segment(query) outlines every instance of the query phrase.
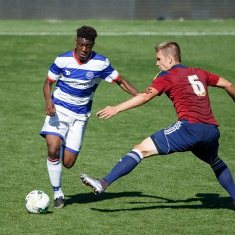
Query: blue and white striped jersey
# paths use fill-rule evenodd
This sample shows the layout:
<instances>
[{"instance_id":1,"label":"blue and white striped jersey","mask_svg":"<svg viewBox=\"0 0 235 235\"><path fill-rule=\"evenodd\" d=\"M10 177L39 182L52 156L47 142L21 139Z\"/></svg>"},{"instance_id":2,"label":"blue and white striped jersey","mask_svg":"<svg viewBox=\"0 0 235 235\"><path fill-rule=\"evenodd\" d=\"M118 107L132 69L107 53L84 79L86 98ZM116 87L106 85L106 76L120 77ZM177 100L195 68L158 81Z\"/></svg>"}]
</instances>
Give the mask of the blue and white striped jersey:
<instances>
[{"instance_id":1,"label":"blue and white striped jersey","mask_svg":"<svg viewBox=\"0 0 235 235\"><path fill-rule=\"evenodd\" d=\"M54 91L52 95L53 101L56 106L56 110L67 114L79 119L86 119L90 114L93 98L94 93L99 84L101 80L104 80L111 83L112 82L119 77L119 73L112 66L107 57L96 53L92 52L89 60L84 64L79 61L76 56L74 51L69 51L58 56L50 67L48 74L48 79L52 82L57 82Z\"/></svg>"}]
</instances>

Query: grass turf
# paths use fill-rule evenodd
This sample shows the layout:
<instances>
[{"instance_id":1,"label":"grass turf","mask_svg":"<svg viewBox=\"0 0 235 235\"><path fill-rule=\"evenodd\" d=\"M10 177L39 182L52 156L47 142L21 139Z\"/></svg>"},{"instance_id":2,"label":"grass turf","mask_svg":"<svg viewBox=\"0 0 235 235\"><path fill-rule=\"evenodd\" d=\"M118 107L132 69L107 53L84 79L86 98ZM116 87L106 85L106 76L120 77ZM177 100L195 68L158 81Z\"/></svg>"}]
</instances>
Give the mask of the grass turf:
<instances>
[{"instance_id":1,"label":"grass turf","mask_svg":"<svg viewBox=\"0 0 235 235\"><path fill-rule=\"evenodd\" d=\"M121 74L141 90L148 86L156 73L154 45L165 40L176 40L181 45L183 63L203 68L220 74L234 83L234 61L235 57L234 36L225 35L203 36L180 36L164 35L167 32L233 32L235 20L221 21L91 21L0 21L0 52L2 56L0 74L1 124L0 128L1 132L0 184L1 192L1 230L2 234L127 234L234 234L234 211L231 207L228 195L218 184L209 166L198 160L190 153L174 154L168 157L152 158L142 162L132 173L116 182L102 195L94 196L87 187L83 187L79 179L79 172L84 172L99 177L105 175L117 161L137 143L155 131L170 124L176 117L170 101L164 96L156 98L146 105L121 114L108 121L100 121L95 116L96 112L107 105L115 104L128 98L117 86L103 82L98 89L94 99L93 111L88 126L81 155L73 169L63 171L63 187L68 205L62 210L55 210L52 205L46 215L32 215L27 213L24 204L24 199L29 190L42 189L53 198L46 168L46 144L38 134L44 120L44 102L42 92L42 85L48 69L57 54L74 48L75 29L84 24L93 25L100 32L159 32L163 35L115 36L99 36L94 50L106 55ZM234 111L234 104L224 91L217 89L210 89L213 110L220 123L221 137L220 155L230 167L231 171L235 174L235 161L234 146L235 142ZM41 32L60 32L68 35L39 36ZM33 31L36 35L21 36L16 35Z\"/></svg>"}]
</instances>

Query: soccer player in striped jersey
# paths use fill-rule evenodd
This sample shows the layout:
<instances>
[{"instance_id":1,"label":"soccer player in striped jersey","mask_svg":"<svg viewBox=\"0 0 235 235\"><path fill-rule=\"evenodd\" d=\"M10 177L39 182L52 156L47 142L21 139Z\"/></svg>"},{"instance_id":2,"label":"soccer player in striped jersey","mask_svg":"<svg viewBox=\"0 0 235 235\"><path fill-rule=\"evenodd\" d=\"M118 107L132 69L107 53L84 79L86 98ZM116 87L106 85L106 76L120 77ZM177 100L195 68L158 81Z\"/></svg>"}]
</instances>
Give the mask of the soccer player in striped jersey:
<instances>
[{"instance_id":1,"label":"soccer player in striped jersey","mask_svg":"<svg viewBox=\"0 0 235 235\"><path fill-rule=\"evenodd\" d=\"M47 165L50 180L54 193L54 208L62 208L64 205L64 195L61 186L62 163L65 168L71 168L75 163L80 151L88 119L90 115L94 94L99 84L102 80L119 85L122 90L134 96L138 94L138 90L119 74L117 70L113 68L108 58L93 51L93 48L97 34L96 30L92 27L88 26L83 26L77 30L76 49L59 55L49 69L47 78L45 80L43 90L46 106L46 116L43 128L40 133L46 140L48 152ZM56 84L54 89L52 92L53 84Z\"/></svg>"},{"instance_id":2,"label":"soccer player in striped jersey","mask_svg":"<svg viewBox=\"0 0 235 235\"><path fill-rule=\"evenodd\" d=\"M156 132L135 146L128 154L123 157L105 177L100 180L89 176L85 174L80 175L82 182L93 189L95 193L101 193L111 184L120 177L129 173L145 158L158 155L166 155L177 152L191 151L196 157L209 164L214 172L219 183L227 191L235 206L235 187L232 175L228 167L218 155L219 141L220 131L219 133L218 124L212 112L208 94L208 86L223 88L231 97L235 102L235 86L225 79L220 76L201 69L184 66L181 62L180 46L175 42L165 42L156 47L156 64L161 71L145 91L126 101L115 106L109 106L97 113L98 118L107 119L121 112L144 104L155 97L165 93L173 103L179 120L169 127Z\"/></svg>"}]
</instances>

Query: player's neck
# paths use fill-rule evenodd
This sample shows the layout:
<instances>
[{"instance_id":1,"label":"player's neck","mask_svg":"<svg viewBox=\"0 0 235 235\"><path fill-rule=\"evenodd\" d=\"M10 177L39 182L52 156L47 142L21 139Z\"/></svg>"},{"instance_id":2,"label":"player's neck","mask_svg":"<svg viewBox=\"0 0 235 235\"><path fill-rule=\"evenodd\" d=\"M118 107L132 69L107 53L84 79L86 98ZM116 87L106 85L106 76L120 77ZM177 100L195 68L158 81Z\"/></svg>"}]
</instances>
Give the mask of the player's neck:
<instances>
[{"instance_id":1,"label":"player's neck","mask_svg":"<svg viewBox=\"0 0 235 235\"><path fill-rule=\"evenodd\" d=\"M80 59L76 50L76 47L74 50L73 56L74 54L74 57L79 64L84 64L88 62L91 58L93 52L90 53L85 60L82 60Z\"/></svg>"}]
</instances>

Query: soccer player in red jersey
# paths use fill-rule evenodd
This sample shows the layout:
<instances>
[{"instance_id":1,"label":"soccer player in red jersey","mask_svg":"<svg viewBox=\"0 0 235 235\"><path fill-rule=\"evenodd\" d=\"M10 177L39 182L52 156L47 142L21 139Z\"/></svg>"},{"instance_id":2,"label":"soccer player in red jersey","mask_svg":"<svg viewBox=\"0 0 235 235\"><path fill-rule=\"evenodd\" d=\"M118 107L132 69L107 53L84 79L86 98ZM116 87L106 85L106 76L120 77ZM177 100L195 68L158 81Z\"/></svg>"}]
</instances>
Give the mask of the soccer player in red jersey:
<instances>
[{"instance_id":1,"label":"soccer player in red jersey","mask_svg":"<svg viewBox=\"0 0 235 235\"><path fill-rule=\"evenodd\" d=\"M145 91L126 101L115 106L108 106L97 113L98 118L107 119L121 112L144 104L155 97L165 93L173 103L179 120L166 128L156 132L142 141L142 142L134 146L131 152L124 156L104 178L100 180L91 177L85 174L81 174L81 179L84 184L92 187L95 193L101 193L112 183L119 178L129 173L145 158L158 155L165 155L177 152L191 151L197 157L210 165L222 187L227 191L235 206L235 186L232 175L228 167L218 155L219 141L220 133L218 127L218 123L214 117L211 108L208 93L208 86L223 88L231 97L235 102L235 86L227 80L217 75L198 68L188 67L181 64L181 54L179 45L175 42L164 42L156 47L156 64L161 71Z\"/></svg>"}]
</instances>

